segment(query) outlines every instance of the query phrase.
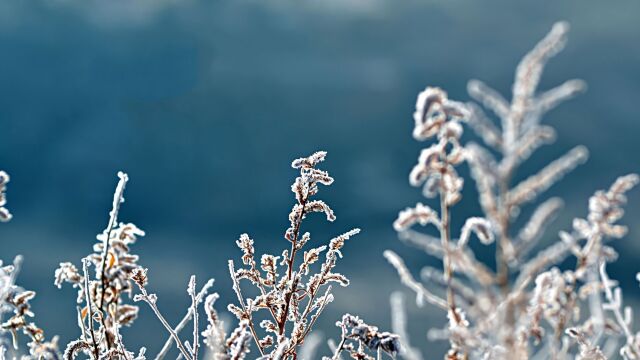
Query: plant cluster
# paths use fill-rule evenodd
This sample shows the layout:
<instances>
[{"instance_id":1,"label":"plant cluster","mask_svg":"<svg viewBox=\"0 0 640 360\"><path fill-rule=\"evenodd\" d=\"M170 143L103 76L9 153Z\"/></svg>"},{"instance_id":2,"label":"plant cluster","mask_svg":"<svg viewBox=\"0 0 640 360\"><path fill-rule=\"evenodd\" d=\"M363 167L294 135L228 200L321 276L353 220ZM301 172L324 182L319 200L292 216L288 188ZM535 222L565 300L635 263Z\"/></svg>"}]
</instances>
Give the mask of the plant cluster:
<instances>
[{"instance_id":1,"label":"plant cluster","mask_svg":"<svg viewBox=\"0 0 640 360\"><path fill-rule=\"evenodd\" d=\"M187 289L191 304L181 321L172 327L158 308L158 297L148 291L148 270L139 264L139 259L130 249L145 233L134 224L119 222L118 217L129 176L120 172L107 227L98 236L92 252L81 260L80 268L69 262L63 262L55 272L54 283L60 289L65 282L77 289L77 320L80 337L67 344L63 354L59 352L56 338L46 343L42 330L26 319L33 316L28 302L36 294L13 285L18 264L1 268L0 286L2 303L1 313L12 310L15 315L1 325L13 335L13 347L18 350L17 332L21 331L30 337L28 358L76 360L81 354L93 360L143 360L147 358L145 347L134 353L128 350L120 331L123 326L132 326L140 310L136 302L146 303L170 335L155 359L163 360L174 344L183 360L197 360L203 357L218 360L236 360L256 357L250 354L251 347L261 360L311 359L314 355L319 339L310 332L320 315L333 300L331 283L346 286L350 283L346 276L334 270L346 242L361 231L355 228L333 238L324 245L312 247L311 233L302 231L303 221L310 213L323 213L329 222L335 220L335 213L326 203L315 198L320 186L332 185L334 179L316 166L325 159L326 151L292 161L292 167L300 171L291 188L296 200L289 215L290 225L283 237L291 245L278 256L263 254L259 265L255 259L254 241L245 233L236 242L242 253L242 266L237 270L233 260L229 260L229 268L237 303L229 305L227 310L237 318L237 325L229 334L214 306L219 297L217 293L209 293L214 281L210 278L198 292L195 275L191 277ZM398 350L397 336L380 332L354 317L345 317L342 323L355 331L335 349L335 360L343 350L360 356L364 350L354 351L346 341L358 341L369 349L394 356ZM184 340L179 333L191 323L193 329L191 340ZM246 281L254 289L251 297L241 288L241 281ZM204 307L206 329L201 329L200 304ZM7 346L0 344L1 354L4 358ZM3 187L9 177L2 172ZM3 207L7 220L11 217Z\"/></svg>"},{"instance_id":2,"label":"plant cluster","mask_svg":"<svg viewBox=\"0 0 640 360\"><path fill-rule=\"evenodd\" d=\"M302 232L303 219L310 213L324 213L328 221L335 221L335 213L325 202L312 198L318 193L319 185L329 186L335 181L327 172L317 169L317 165L325 159L326 152L317 152L308 157L294 160L291 167L300 171L291 188L296 200L289 215L290 226L285 232L284 237L290 244L290 248L283 250L281 256L266 254L261 256L259 270L254 254L253 240L246 234L242 234L236 243L243 253L242 260L244 267L236 270L233 260L229 260L229 268L238 300L237 304L229 305L228 310L236 316L238 320L247 322L252 336L261 355L281 359L297 358L297 351L311 331L316 321L329 303L333 301L330 283L336 283L343 287L349 284L347 277L334 271L338 259L342 257L342 249L349 238L359 233L360 229L353 229L330 240L327 244L305 250L305 246L312 242L310 232ZM246 298L243 294L239 280L247 280L257 289L258 295L252 298ZM259 326L267 335L261 338L258 334L253 312L267 311L271 318L260 321ZM316 272L312 271L314 264L321 260L324 251L324 260Z\"/></svg>"},{"instance_id":3,"label":"plant cluster","mask_svg":"<svg viewBox=\"0 0 640 360\"><path fill-rule=\"evenodd\" d=\"M421 202L400 212L393 225L401 240L442 261L442 268L423 267L418 281L401 257L388 249L383 255L397 271L401 282L415 293L418 306L429 304L445 312L448 322L442 329L429 329L428 338L450 343L444 359L566 359L599 360L621 356L625 359L640 359L640 333L633 330L631 308L623 304L621 287L607 275L606 265L619 257L609 240L623 238L628 229L620 223L629 192L640 180L636 174L619 177L608 189L598 191L589 199L587 216L574 219L570 230L560 232L557 240L542 248L545 231L563 206L561 198L540 199L549 187L588 158L587 149L579 145L522 181L516 182L518 168L541 146L554 141L555 129L541 123L543 114L587 88L582 80L572 80L539 94L537 89L545 63L565 46L568 25L560 22L518 65L510 102L481 81L469 81L468 92L479 104L454 101L440 88L428 87L417 96L413 136L418 141L429 141L409 175L410 185L421 188L426 199L436 199L434 208ZM179 359L244 360L308 360L316 358L320 337L314 330L317 320L334 299L332 285L349 286L348 278L336 270L346 242L361 231L356 228L319 243L306 230L304 220L313 213L322 213L330 223L337 218L329 205L316 197L321 186L330 186L335 179L318 167L326 158L324 151L294 160L291 167L299 172L291 187L294 199L280 255L264 254L257 256L253 238L242 233L236 243L242 254L239 263L229 260L228 266L236 299L226 308L235 318L235 327L227 327L216 308L220 296L212 291L213 278L199 288L194 275L185 289L191 303L180 321L172 326L160 310L158 296L149 290L149 271L130 250L145 233L132 223L119 222L118 216L129 176L120 172L106 229L99 234L90 254L81 259L79 266L64 261L55 272L54 286L69 284L77 290L77 312L78 338L59 350L57 336L47 341L43 330L33 323L30 302L36 294L15 284L22 257L17 257L12 265L0 267L0 358L49 359L146 360L146 349L128 351L120 329L133 325L141 310L136 303L145 303L169 334L155 360L163 360L175 346ZM404 295L396 291L391 297L392 333L383 331L348 313L335 323L340 330L339 341L327 341L332 354L323 360L400 358L422 360L421 347L410 344ZM460 229L452 229L452 208L461 201L465 182L459 169L468 166L478 193L482 215L467 218ZM10 177L0 170L0 221L10 221L12 216L6 208L5 189ZM495 252L495 266L480 261L473 248ZM464 133L470 127L485 145L474 143ZM500 122L492 121L480 105L492 111ZM21 347L21 332L27 340L26 348ZM469 246L476 237L482 245ZM430 230L417 231L418 224ZM181 334L190 325L190 335ZM524 207L537 204L530 212Z\"/></svg>"}]
</instances>

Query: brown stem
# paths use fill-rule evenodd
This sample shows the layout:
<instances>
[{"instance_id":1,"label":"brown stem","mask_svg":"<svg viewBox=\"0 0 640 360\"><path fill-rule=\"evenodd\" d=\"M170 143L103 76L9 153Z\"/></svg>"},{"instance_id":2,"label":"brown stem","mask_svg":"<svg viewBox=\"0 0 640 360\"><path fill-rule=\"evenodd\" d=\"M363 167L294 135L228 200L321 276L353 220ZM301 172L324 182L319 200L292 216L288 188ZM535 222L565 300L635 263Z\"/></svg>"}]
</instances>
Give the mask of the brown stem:
<instances>
[{"instance_id":1,"label":"brown stem","mask_svg":"<svg viewBox=\"0 0 640 360\"><path fill-rule=\"evenodd\" d=\"M156 316L160 321L165 328L173 338L178 348L186 360L192 360L191 356L177 334L164 317L160 312L157 306L153 300L149 297L145 287L139 286L142 296L144 300L151 308Z\"/></svg>"},{"instance_id":2,"label":"brown stem","mask_svg":"<svg viewBox=\"0 0 640 360\"><path fill-rule=\"evenodd\" d=\"M453 272L450 257L450 235L449 212L449 206L446 201L446 196L442 193L446 190L442 189L440 197L441 207L441 226L440 231L441 237L441 241L444 251L443 263L444 269L444 279L447 284L447 304L456 322L461 320L456 310L453 288L452 288L451 284Z\"/></svg>"},{"instance_id":3,"label":"brown stem","mask_svg":"<svg viewBox=\"0 0 640 360\"><path fill-rule=\"evenodd\" d=\"M290 255L288 262L288 270L287 279L291 280L293 269L295 257L297 250L297 243L299 236L300 228L302 220L305 214L305 207L308 199L305 196L298 204L301 205L301 210L296 222L294 230L294 235L292 241L291 239L292 245Z\"/></svg>"},{"instance_id":4,"label":"brown stem","mask_svg":"<svg viewBox=\"0 0 640 360\"><path fill-rule=\"evenodd\" d=\"M301 210L297 220L294 228L290 256L288 261L288 265L287 282L291 280L292 276L295 257L297 250L297 243L299 236L301 223L303 218L305 214L305 207L308 199L304 196L299 203L301 206ZM297 286L297 282L295 282L292 287L291 291L285 296L285 300L286 304L282 315L282 319L277 320L279 329L279 335L283 334L285 329L291 298L296 291Z\"/></svg>"},{"instance_id":5,"label":"brown stem","mask_svg":"<svg viewBox=\"0 0 640 360\"><path fill-rule=\"evenodd\" d=\"M94 359L97 360L99 357L99 351L95 335L93 323L93 313L91 303L91 299L89 291L89 285L87 265L88 261L87 259L83 259L84 288L85 296L87 304L88 315L88 319L91 336L94 349Z\"/></svg>"},{"instance_id":6,"label":"brown stem","mask_svg":"<svg viewBox=\"0 0 640 360\"><path fill-rule=\"evenodd\" d=\"M496 282L504 294L508 294L510 288L508 279L509 277L509 271L508 262L505 251L510 242L509 236L510 214L510 209L506 199L509 189L509 185L511 174L505 174L502 178L499 185L499 190L500 194L498 198L499 200L498 211L500 227L500 238L497 243L496 252L496 263L497 271Z\"/></svg>"}]
</instances>

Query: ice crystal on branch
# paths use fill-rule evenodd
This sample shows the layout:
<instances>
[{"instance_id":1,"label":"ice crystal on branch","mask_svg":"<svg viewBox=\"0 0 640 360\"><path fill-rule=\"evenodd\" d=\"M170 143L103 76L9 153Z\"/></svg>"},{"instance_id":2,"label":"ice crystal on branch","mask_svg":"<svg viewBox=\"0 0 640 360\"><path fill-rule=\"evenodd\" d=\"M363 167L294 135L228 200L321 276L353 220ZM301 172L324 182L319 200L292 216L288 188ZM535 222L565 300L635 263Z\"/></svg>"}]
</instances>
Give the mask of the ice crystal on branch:
<instances>
[{"instance_id":1,"label":"ice crystal on branch","mask_svg":"<svg viewBox=\"0 0 640 360\"><path fill-rule=\"evenodd\" d=\"M469 81L468 92L473 98L499 118L497 123L483 112L481 105L451 101L442 89L429 87L418 95L414 117L414 139L432 141L421 153L409 177L410 185L422 187L426 198L440 197L439 212L422 203L401 211L393 225L402 240L442 260L443 271L426 266L421 272L423 283L415 278L399 256L388 250L384 256L396 268L402 283L414 291L419 305L427 302L447 311L449 323L443 330L431 329L428 335L434 339L447 339L451 345L445 359L515 359L540 358L563 359L573 354L582 359L603 359L614 345L602 339L615 339L616 334L606 338L605 333L622 334L627 341L620 354L629 359L640 359L638 348L640 336L632 334L628 327L630 317L622 315L620 290L607 279L604 270L598 275L598 265L615 260L617 253L604 243L607 238L621 238L628 229L617 223L623 214L622 207L626 202L625 193L639 181L635 174L619 178L608 191L599 191L589 200L589 214L586 219L575 219L572 232L562 232L556 242L532 255L547 226L564 205L558 197L541 201L520 229L514 228L522 207L540 200L541 195L556 182L588 158L586 147L578 146L519 183L513 184L514 177L520 165L542 146L553 142L557 135L552 128L539 122L544 114L585 89L586 85L580 80L570 80L553 89L541 93L537 90L545 63L565 46L568 24L560 21L523 59L517 67L510 101L479 80ZM450 207L461 200L461 190L464 184L456 169L463 162L467 163L479 194L479 202L485 216L467 219L456 240L450 229ZM486 245L496 242L496 269L478 261L467 244L473 236ZM462 125L469 126L487 146L461 142ZM554 266L572 254L578 259L575 269L562 271ZM411 348L399 354L408 360L422 357L416 349ZM415 225L431 226L439 236L418 232ZM392 317L403 316L396 300Z\"/></svg>"}]
</instances>

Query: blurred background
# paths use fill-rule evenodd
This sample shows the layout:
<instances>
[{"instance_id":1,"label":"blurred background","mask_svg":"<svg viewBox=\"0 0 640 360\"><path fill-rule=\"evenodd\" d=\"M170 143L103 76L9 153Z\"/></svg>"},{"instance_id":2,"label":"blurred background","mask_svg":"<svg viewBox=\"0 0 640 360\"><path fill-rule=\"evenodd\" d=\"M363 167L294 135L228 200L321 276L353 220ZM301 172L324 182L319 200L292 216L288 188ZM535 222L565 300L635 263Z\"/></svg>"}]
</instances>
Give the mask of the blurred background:
<instances>
[{"instance_id":1,"label":"blurred background","mask_svg":"<svg viewBox=\"0 0 640 360\"><path fill-rule=\"evenodd\" d=\"M557 230L569 228L572 217L586 215L588 197L597 189L607 187L617 175L640 170L638 104L640 93L640 1L622 0L613 4L596 0L517 2L510 1L344 0L223 0L201 1L146 0L76 1L0 1L0 168L12 175L7 194L13 221L0 227L0 258L9 263L17 253L26 256L19 283L39 293L32 305L48 336L59 334L63 343L76 338L75 289L53 287L53 272L62 260L78 265L107 223L118 169L130 175L120 220L134 222L148 233L132 250L150 270L150 291L158 293L160 308L173 323L182 317L189 303L185 289L190 274L216 278L215 290L221 293L220 310L233 299L225 260L241 256L234 243L240 233L247 232L255 239L258 253L269 251L279 254L288 244L282 237L293 200L290 185L297 173L289 167L291 159L322 149L330 152L323 167L337 179L333 187L321 189L320 197L333 207L339 220L327 225L320 215L307 221L315 244L356 226L364 231L346 245L338 270L351 278L352 286L337 290L336 299L318 325L326 336L335 338L340 334L333 324L344 311L360 314L369 322L387 328L390 292L402 288L393 269L383 260L382 251L390 247L404 256L415 274L423 266L439 263L399 242L391 226L399 210L423 200L420 190L408 186L407 177L423 145L411 139L412 114L417 93L427 85L443 86L453 99L468 100L465 89L468 79L479 78L508 95L516 63L559 20L568 20L572 27L566 50L550 61L540 87L545 90L573 77L588 81L588 92L556 109L544 121L558 129L558 143L541 149L517 174L520 180L579 143L589 146L591 159L545 194L562 196L568 204L542 243L557 241ZM609 268L612 276L622 282L628 303L638 304L640 297L635 275L639 270L640 192L634 191L623 223L630 224L630 235L613 245L625 255ZM154 355L166 337L150 310L143 307L139 321L124 333L128 348L147 346ZM437 350L446 344L424 344L426 329L444 324L445 318L434 307L416 308L408 291L413 342ZM455 230L467 216L480 214L473 184L468 180L463 201L453 212Z\"/></svg>"}]
</instances>

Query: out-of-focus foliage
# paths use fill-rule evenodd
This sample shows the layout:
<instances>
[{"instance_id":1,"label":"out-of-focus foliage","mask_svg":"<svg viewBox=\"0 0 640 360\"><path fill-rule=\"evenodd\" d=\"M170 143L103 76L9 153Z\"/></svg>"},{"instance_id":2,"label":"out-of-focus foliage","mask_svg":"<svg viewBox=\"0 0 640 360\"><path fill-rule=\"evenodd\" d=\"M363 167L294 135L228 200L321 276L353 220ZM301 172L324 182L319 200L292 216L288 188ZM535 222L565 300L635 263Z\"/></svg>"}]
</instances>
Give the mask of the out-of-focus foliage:
<instances>
[{"instance_id":1,"label":"out-of-focus foliage","mask_svg":"<svg viewBox=\"0 0 640 360\"><path fill-rule=\"evenodd\" d=\"M536 245L562 206L560 198L544 199L525 222L517 222L522 207L537 200L550 187L587 158L587 150L581 145L545 166L535 174L514 184L514 172L540 147L555 140L555 129L540 123L543 114L587 88L582 80L570 80L541 94L537 90L546 61L565 47L568 24L561 21L523 58L517 68L510 102L480 80L471 80L467 86L471 96L495 114L500 122L496 124L474 103L464 104L450 100L442 89L429 87L419 94L416 104L414 138L421 141L436 137L436 142L423 150L409 177L412 186L421 186L426 198L440 198L439 212L421 203L400 212L394 226L403 240L442 260L442 271L427 266L422 272L423 284L415 279L401 258L389 249L385 255L398 272L402 282L416 293L419 306L425 301L446 311L449 322L443 330L430 329L429 338L449 341L450 347L445 359L605 359L620 353L626 360L640 357L640 332L633 334L630 308L623 308L620 288L608 278L604 265L617 259L618 253L605 241L624 237L628 229L618 223L624 213L627 192L637 185L639 178L634 174L618 178L608 191L598 191L589 199L589 214L586 219L575 218L571 232L562 232L553 244L541 249ZM484 217L469 217L461 228L458 239L453 243L450 224L451 206L460 201L464 182L454 168L463 162L469 163ZM392 316L400 317L393 322L397 332L404 335L404 357L413 360L422 358L420 351L409 345L402 304L394 299ZM478 260L468 244L472 231L484 246L495 242L495 268ZM461 143L463 128L462 123L468 124L486 144ZM413 225L434 226L439 236L433 236L412 230ZM574 269L562 270L558 267L570 254L576 257ZM446 294L444 300L436 292L438 287ZM624 345L616 345L621 338Z\"/></svg>"}]
</instances>

